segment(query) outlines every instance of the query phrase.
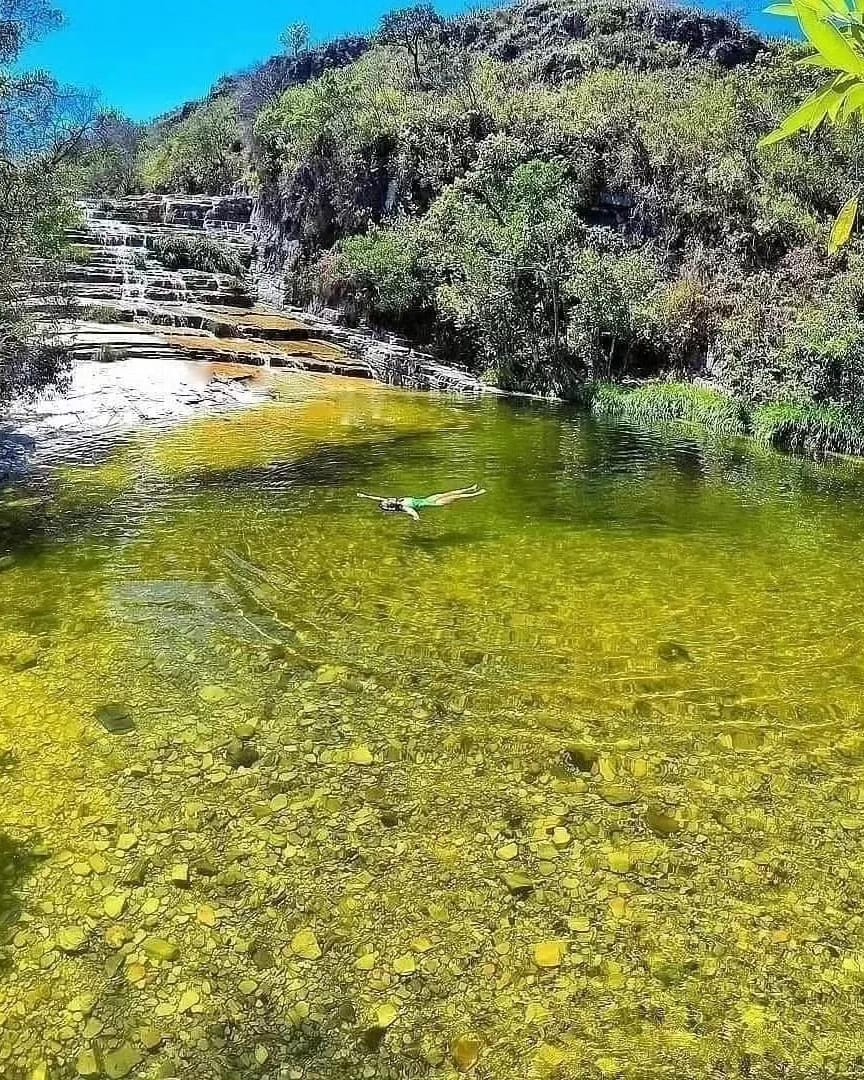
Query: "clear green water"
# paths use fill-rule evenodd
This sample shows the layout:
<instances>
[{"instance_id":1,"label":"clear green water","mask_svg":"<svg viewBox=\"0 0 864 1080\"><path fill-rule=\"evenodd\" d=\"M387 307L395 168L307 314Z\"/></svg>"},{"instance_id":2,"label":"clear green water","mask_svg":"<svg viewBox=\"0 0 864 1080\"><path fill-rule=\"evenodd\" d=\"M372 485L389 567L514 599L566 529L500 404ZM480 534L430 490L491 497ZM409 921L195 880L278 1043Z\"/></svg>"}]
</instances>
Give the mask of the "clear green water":
<instances>
[{"instance_id":1,"label":"clear green water","mask_svg":"<svg viewBox=\"0 0 864 1080\"><path fill-rule=\"evenodd\" d=\"M321 1080L384 1077L783 1077L860 1076L864 1070L864 858L864 733L861 722L864 675L864 473L858 466L817 466L674 434L639 433L525 405L455 403L300 380L283 404L142 438L97 467L70 466L30 491L7 492L0 516L4 544L15 557L0 573L0 1074L9 1080L97 1076ZM381 515L354 493L420 494L479 481L487 496L411 520ZM110 735L96 718L108 704L136 730Z\"/></svg>"}]
</instances>

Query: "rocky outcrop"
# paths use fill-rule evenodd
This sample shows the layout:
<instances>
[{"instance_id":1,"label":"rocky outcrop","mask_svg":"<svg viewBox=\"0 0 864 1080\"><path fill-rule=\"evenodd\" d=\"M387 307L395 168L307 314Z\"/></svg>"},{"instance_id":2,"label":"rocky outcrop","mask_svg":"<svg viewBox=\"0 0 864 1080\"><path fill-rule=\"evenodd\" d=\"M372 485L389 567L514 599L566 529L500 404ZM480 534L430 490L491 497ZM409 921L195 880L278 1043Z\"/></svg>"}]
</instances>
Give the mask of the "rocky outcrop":
<instances>
[{"instance_id":1,"label":"rocky outcrop","mask_svg":"<svg viewBox=\"0 0 864 1080\"><path fill-rule=\"evenodd\" d=\"M89 222L117 222L130 225L147 226L159 225L184 227L222 234L235 231L251 236L250 222L254 201L250 195L200 196L146 194L110 200L89 201L82 204Z\"/></svg>"},{"instance_id":2,"label":"rocky outcrop","mask_svg":"<svg viewBox=\"0 0 864 1080\"><path fill-rule=\"evenodd\" d=\"M359 374L358 366L333 345L317 339L308 324L257 304L254 281L242 268L250 263L254 238L250 221L252 202L249 197L182 197L162 195L136 197L82 204L83 224L72 233L73 259L67 270L65 309L72 305L75 317L61 319L62 332L73 356L79 360L112 360L177 356L182 359L242 363L265 367L293 367ZM187 264L170 270L164 263L167 254L184 263L220 262L221 252L231 253L230 263L241 268L239 275ZM210 243L201 247L201 237Z\"/></svg>"},{"instance_id":3,"label":"rocky outcrop","mask_svg":"<svg viewBox=\"0 0 864 1080\"><path fill-rule=\"evenodd\" d=\"M652 0L606 0L600 5L587 0L576 3L557 3L552 0L533 0L529 2L500 6L453 21L442 29L442 38L446 43L507 61L519 60L546 81L555 83L575 79L589 70L625 65L655 69L710 62L726 70L752 61L772 46L735 18L699 9L658 4Z\"/></svg>"},{"instance_id":4,"label":"rocky outcrop","mask_svg":"<svg viewBox=\"0 0 864 1080\"><path fill-rule=\"evenodd\" d=\"M279 372L296 371L370 379L413 388L476 391L483 387L395 340L383 341L279 304L262 302L253 273L241 269L252 261L256 239L251 222L252 202L247 196L197 197L154 195L82 204L82 223L71 233L72 257L66 273L65 296L41 296L28 301L34 311L52 314L73 361L69 385L62 391L16 409L10 418L22 438L36 437L36 447L44 446L47 431L53 447L102 433L116 433L148 423L185 419L203 410L244 407L266 399ZM215 260L226 251L241 271L238 275L191 266L168 269L162 260L166 252L187 261ZM0 474L18 468L32 445L7 439L0 457Z\"/></svg>"}]
</instances>

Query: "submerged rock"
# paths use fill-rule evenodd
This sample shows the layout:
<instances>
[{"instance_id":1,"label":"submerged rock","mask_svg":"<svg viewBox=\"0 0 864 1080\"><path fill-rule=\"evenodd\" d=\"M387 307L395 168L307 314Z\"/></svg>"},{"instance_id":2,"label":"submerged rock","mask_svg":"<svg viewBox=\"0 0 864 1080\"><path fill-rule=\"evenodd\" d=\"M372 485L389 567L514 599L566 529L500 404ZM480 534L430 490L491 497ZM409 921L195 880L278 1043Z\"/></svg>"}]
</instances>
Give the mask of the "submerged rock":
<instances>
[{"instance_id":1,"label":"submerged rock","mask_svg":"<svg viewBox=\"0 0 864 1080\"><path fill-rule=\"evenodd\" d=\"M308 960L317 960L322 954L321 950L314 931L309 928L305 928L298 931L292 939L290 947L293 954L300 958Z\"/></svg>"},{"instance_id":2,"label":"submerged rock","mask_svg":"<svg viewBox=\"0 0 864 1080\"><path fill-rule=\"evenodd\" d=\"M632 804L638 801L639 797L637 793L625 785L613 783L602 784L598 789L598 795L607 803L614 806L623 806Z\"/></svg>"},{"instance_id":3,"label":"submerged rock","mask_svg":"<svg viewBox=\"0 0 864 1080\"><path fill-rule=\"evenodd\" d=\"M671 663L693 663L693 657L684 645L675 641L667 641L659 644L657 648L657 655L666 662Z\"/></svg>"},{"instance_id":4,"label":"submerged rock","mask_svg":"<svg viewBox=\"0 0 864 1080\"><path fill-rule=\"evenodd\" d=\"M151 937L144 940L141 946L143 952L151 959L163 962L169 962L174 960L178 957L180 949L177 945L158 937Z\"/></svg>"},{"instance_id":5,"label":"submerged rock","mask_svg":"<svg viewBox=\"0 0 864 1080\"><path fill-rule=\"evenodd\" d=\"M535 886L532 878L527 874L521 871L505 874L503 880L509 892L513 895L519 897L526 896L532 892Z\"/></svg>"},{"instance_id":6,"label":"submerged rock","mask_svg":"<svg viewBox=\"0 0 864 1080\"><path fill-rule=\"evenodd\" d=\"M121 1080L134 1070L142 1059L140 1051L130 1043L125 1043L117 1049L104 1054L104 1071L109 1080Z\"/></svg>"},{"instance_id":7,"label":"submerged rock","mask_svg":"<svg viewBox=\"0 0 864 1080\"><path fill-rule=\"evenodd\" d=\"M91 1049L86 1049L78 1057L76 1064L76 1071L78 1076L85 1078L98 1077L101 1071L95 1052Z\"/></svg>"},{"instance_id":8,"label":"submerged rock","mask_svg":"<svg viewBox=\"0 0 864 1080\"><path fill-rule=\"evenodd\" d=\"M482 1048L482 1042L478 1036L470 1034L457 1037L451 1048L451 1055L454 1063L459 1071L466 1072L473 1068L479 1060Z\"/></svg>"},{"instance_id":9,"label":"submerged rock","mask_svg":"<svg viewBox=\"0 0 864 1080\"><path fill-rule=\"evenodd\" d=\"M40 658L39 650L35 647L22 650L13 656L10 662L10 667L13 672L20 673L27 671L37 666Z\"/></svg>"},{"instance_id":10,"label":"submerged rock","mask_svg":"<svg viewBox=\"0 0 864 1080\"><path fill-rule=\"evenodd\" d=\"M65 953L73 954L81 951L85 946L87 939L87 934L86 930L78 926L68 926L61 929L57 934L56 940L58 948Z\"/></svg>"},{"instance_id":11,"label":"submerged rock","mask_svg":"<svg viewBox=\"0 0 864 1080\"><path fill-rule=\"evenodd\" d=\"M94 714L96 720L103 728L111 734L125 734L135 730L136 726L129 707L119 703L109 703L98 708Z\"/></svg>"},{"instance_id":12,"label":"submerged rock","mask_svg":"<svg viewBox=\"0 0 864 1080\"><path fill-rule=\"evenodd\" d=\"M248 768L254 765L260 758L259 752L249 743L240 739L233 739L228 745L226 749L226 759L233 768Z\"/></svg>"},{"instance_id":13,"label":"submerged rock","mask_svg":"<svg viewBox=\"0 0 864 1080\"><path fill-rule=\"evenodd\" d=\"M599 753L592 747L580 744L575 744L568 747L561 752L561 759L565 766L572 771L590 773L599 760Z\"/></svg>"},{"instance_id":14,"label":"submerged rock","mask_svg":"<svg viewBox=\"0 0 864 1080\"><path fill-rule=\"evenodd\" d=\"M657 835L662 836L668 836L676 833L682 831L682 825L677 819L658 808L650 806L645 815L645 821L649 829Z\"/></svg>"}]
</instances>

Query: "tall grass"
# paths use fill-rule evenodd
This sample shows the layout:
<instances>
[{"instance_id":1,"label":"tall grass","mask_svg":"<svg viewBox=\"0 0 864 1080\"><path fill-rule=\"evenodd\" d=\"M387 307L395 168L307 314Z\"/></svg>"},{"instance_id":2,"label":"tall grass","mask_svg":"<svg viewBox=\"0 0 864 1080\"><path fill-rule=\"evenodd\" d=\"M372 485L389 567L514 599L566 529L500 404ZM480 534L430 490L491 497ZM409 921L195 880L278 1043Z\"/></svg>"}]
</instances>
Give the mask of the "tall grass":
<instances>
[{"instance_id":1,"label":"tall grass","mask_svg":"<svg viewBox=\"0 0 864 1080\"><path fill-rule=\"evenodd\" d=\"M592 413L648 426L670 423L693 423L721 436L750 436L762 444L786 452L811 456L834 454L864 456L864 421L855 414L830 406L782 402L749 408L721 392L687 384L655 383L630 390L609 384L597 384L592 388L589 400Z\"/></svg>"},{"instance_id":2,"label":"tall grass","mask_svg":"<svg viewBox=\"0 0 864 1080\"><path fill-rule=\"evenodd\" d=\"M132 321L132 316L129 311L105 305L82 305L74 310L73 317L86 321L104 324L124 323Z\"/></svg>"},{"instance_id":3,"label":"tall grass","mask_svg":"<svg viewBox=\"0 0 864 1080\"><path fill-rule=\"evenodd\" d=\"M186 268L209 272L217 272L239 277L244 276L245 268L242 261L233 253L227 250L223 246L207 237L157 236L151 240L149 247L153 254L163 265L172 270Z\"/></svg>"},{"instance_id":4,"label":"tall grass","mask_svg":"<svg viewBox=\"0 0 864 1080\"><path fill-rule=\"evenodd\" d=\"M741 403L720 392L688 384L676 383L654 383L630 391L606 383L595 386L591 401L591 410L596 415L614 417L639 424L652 425L672 422L697 424L719 435L732 436L747 434L748 425L747 411Z\"/></svg>"},{"instance_id":5,"label":"tall grass","mask_svg":"<svg viewBox=\"0 0 864 1080\"><path fill-rule=\"evenodd\" d=\"M813 455L832 453L854 455L864 455L864 427L857 418L838 409L825 406L789 403L775 403L756 408L751 415L752 436L761 443L788 452Z\"/></svg>"}]
</instances>

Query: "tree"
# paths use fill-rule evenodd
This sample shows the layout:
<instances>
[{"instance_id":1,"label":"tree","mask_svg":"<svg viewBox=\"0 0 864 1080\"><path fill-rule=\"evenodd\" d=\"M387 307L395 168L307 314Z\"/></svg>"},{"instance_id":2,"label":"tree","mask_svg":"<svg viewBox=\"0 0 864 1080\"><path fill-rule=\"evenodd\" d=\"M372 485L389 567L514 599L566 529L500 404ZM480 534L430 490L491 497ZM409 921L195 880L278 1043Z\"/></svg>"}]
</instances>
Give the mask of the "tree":
<instances>
[{"instance_id":1,"label":"tree","mask_svg":"<svg viewBox=\"0 0 864 1080\"><path fill-rule=\"evenodd\" d=\"M442 26L442 20L431 5L426 4L397 10L384 16L379 26L378 37L381 43L404 49L408 54L412 63L413 73L417 81L421 81L420 59L423 42Z\"/></svg>"},{"instance_id":2,"label":"tree","mask_svg":"<svg viewBox=\"0 0 864 1080\"><path fill-rule=\"evenodd\" d=\"M0 65L15 62L26 47L47 33L61 26L63 22L63 16L53 5L50 0L0 0Z\"/></svg>"},{"instance_id":3,"label":"tree","mask_svg":"<svg viewBox=\"0 0 864 1080\"><path fill-rule=\"evenodd\" d=\"M815 132L826 120L845 125L864 110L864 13L855 0L829 0L789 0L767 7L768 13L795 18L814 52L799 62L804 66L836 72L827 83L818 88L797 108L792 111L778 128L760 141L759 147L768 147L803 131ZM858 217L860 190L852 195L837 215L830 238L829 251L833 253L848 242Z\"/></svg>"},{"instance_id":4,"label":"tree","mask_svg":"<svg viewBox=\"0 0 864 1080\"><path fill-rule=\"evenodd\" d=\"M94 99L63 88L44 72L20 72L16 66L22 49L45 32L59 25L62 18L47 0L0 0L0 406L14 396L33 395L62 376L64 353L55 336L56 324L51 315L60 299L59 270L65 246L65 233L76 217L71 188L71 164L93 121Z\"/></svg>"},{"instance_id":5,"label":"tree","mask_svg":"<svg viewBox=\"0 0 864 1080\"><path fill-rule=\"evenodd\" d=\"M78 177L76 185L82 193L90 195L121 195L130 194L140 190L141 182L138 157L144 135L143 125L134 123L115 111L111 110L97 114L88 132L82 139L80 146L74 157Z\"/></svg>"},{"instance_id":6,"label":"tree","mask_svg":"<svg viewBox=\"0 0 864 1080\"><path fill-rule=\"evenodd\" d=\"M197 108L179 123L152 134L142 153L141 173L146 186L158 191L181 191L191 194L205 193L216 194L229 193L240 178L242 171L237 106L231 98L223 97L212 100Z\"/></svg>"},{"instance_id":7,"label":"tree","mask_svg":"<svg viewBox=\"0 0 864 1080\"><path fill-rule=\"evenodd\" d=\"M295 58L309 49L311 38L310 26L304 22L295 22L286 27L280 36L280 43L286 51Z\"/></svg>"}]
</instances>

